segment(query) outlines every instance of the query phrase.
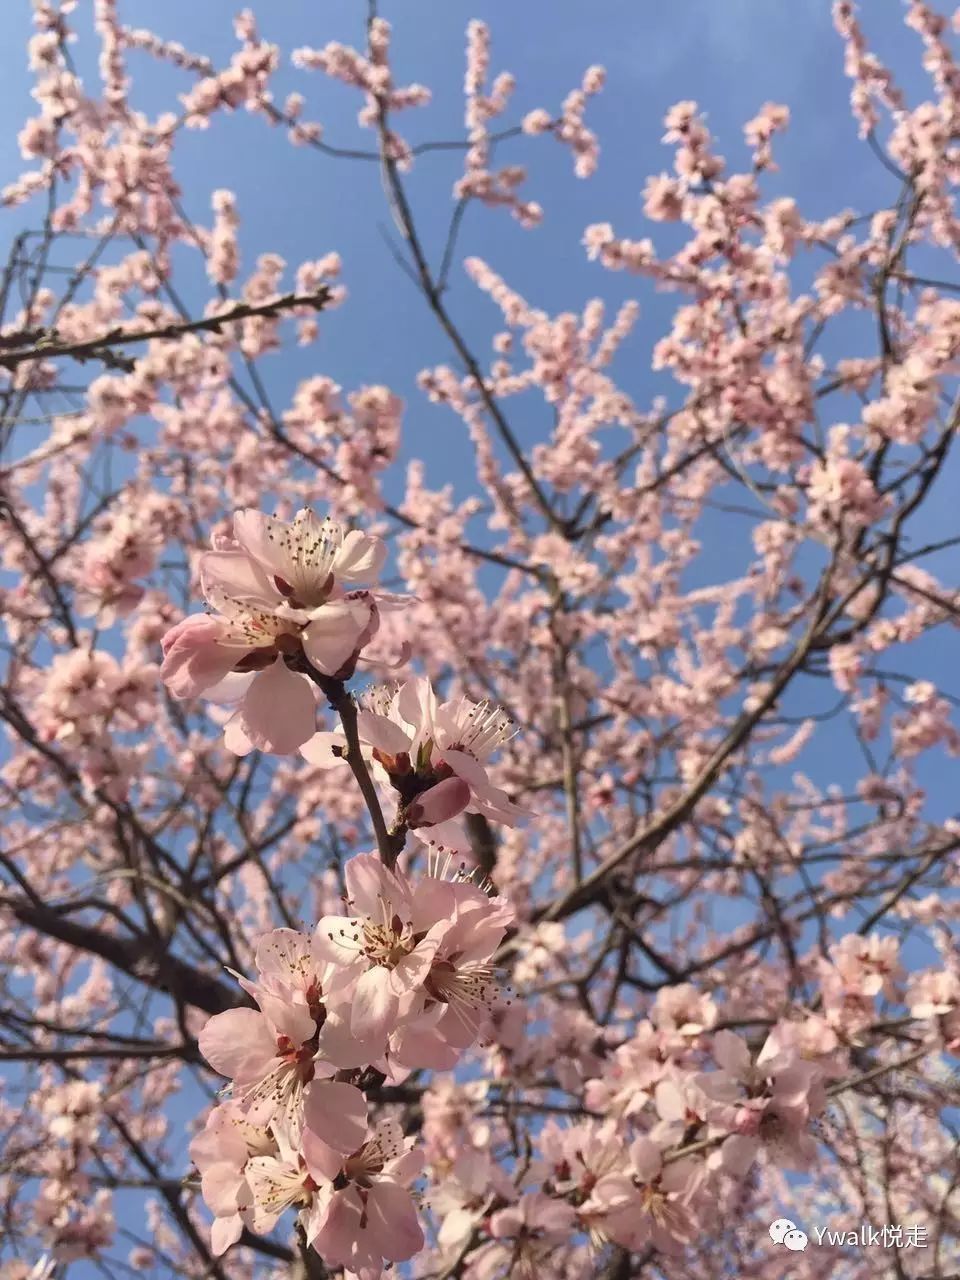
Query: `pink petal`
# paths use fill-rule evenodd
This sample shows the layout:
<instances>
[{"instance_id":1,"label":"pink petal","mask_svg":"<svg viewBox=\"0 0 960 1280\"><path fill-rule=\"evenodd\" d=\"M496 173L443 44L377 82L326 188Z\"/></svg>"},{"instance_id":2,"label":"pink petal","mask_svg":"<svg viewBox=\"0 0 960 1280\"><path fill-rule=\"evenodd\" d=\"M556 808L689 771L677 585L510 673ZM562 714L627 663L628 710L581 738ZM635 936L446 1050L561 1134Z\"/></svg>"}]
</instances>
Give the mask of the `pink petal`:
<instances>
[{"instance_id":1,"label":"pink petal","mask_svg":"<svg viewBox=\"0 0 960 1280\"><path fill-rule=\"evenodd\" d=\"M459 1056L476 1038L481 1025L487 1021L487 1015L482 1011L462 1011L455 1006L447 1005L437 1027L437 1033Z\"/></svg>"},{"instance_id":2,"label":"pink petal","mask_svg":"<svg viewBox=\"0 0 960 1280\"><path fill-rule=\"evenodd\" d=\"M475 810L508 825L514 825L528 814L526 810L514 804L503 790L494 786L489 780L485 768L473 757L462 750L443 750L443 758L456 774L468 783L473 794Z\"/></svg>"},{"instance_id":3,"label":"pink petal","mask_svg":"<svg viewBox=\"0 0 960 1280\"><path fill-rule=\"evenodd\" d=\"M342 755L334 753L341 751L345 745L344 736L339 733L321 731L312 735L299 749L302 757L315 766L325 768L332 767L343 763Z\"/></svg>"},{"instance_id":4,"label":"pink petal","mask_svg":"<svg viewBox=\"0 0 960 1280\"><path fill-rule=\"evenodd\" d=\"M704 1175L705 1167L702 1161L690 1157L671 1162L665 1167L661 1175L660 1184L664 1191L682 1194L690 1193L698 1186Z\"/></svg>"},{"instance_id":5,"label":"pink petal","mask_svg":"<svg viewBox=\"0 0 960 1280\"><path fill-rule=\"evenodd\" d=\"M630 1158L637 1176L644 1182L651 1182L657 1177L662 1167L662 1152L650 1139L640 1136L630 1145Z\"/></svg>"},{"instance_id":6,"label":"pink petal","mask_svg":"<svg viewBox=\"0 0 960 1280\"><path fill-rule=\"evenodd\" d=\"M312 1038L316 1031L316 1022L305 1004L295 1003L267 993L261 988L256 993L256 998L263 1012L275 1029L278 1035L286 1036L294 1046L299 1047Z\"/></svg>"},{"instance_id":7,"label":"pink petal","mask_svg":"<svg viewBox=\"0 0 960 1280\"><path fill-rule=\"evenodd\" d=\"M437 922L444 919L453 920L455 916L457 903L456 892L457 887L450 881L427 875L417 881L412 902L411 925L415 933L426 932Z\"/></svg>"},{"instance_id":8,"label":"pink petal","mask_svg":"<svg viewBox=\"0 0 960 1280\"><path fill-rule=\"evenodd\" d=\"M391 913L400 913L405 920L409 915L411 904L411 889L406 877L400 873L387 870L381 862L378 855L373 853L357 854L347 862L345 869L345 879L348 898L359 914L380 920L384 902L389 905Z\"/></svg>"},{"instance_id":9,"label":"pink petal","mask_svg":"<svg viewBox=\"0 0 960 1280\"><path fill-rule=\"evenodd\" d=\"M300 1149L308 1171L316 1182L333 1181L342 1170L343 1158L339 1152L335 1151L310 1129L304 1129L301 1136Z\"/></svg>"},{"instance_id":10,"label":"pink petal","mask_svg":"<svg viewBox=\"0 0 960 1280\"><path fill-rule=\"evenodd\" d=\"M387 1161L384 1166L384 1177L402 1186L407 1186L422 1174L425 1164L425 1154L423 1149L419 1147L414 1147ZM478 1191L482 1191L486 1189L487 1184L485 1181Z\"/></svg>"},{"instance_id":11,"label":"pink petal","mask_svg":"<svg viewBox=\"0 0 960 1280\"><path fill-rule=\"evenodd\" d=\"M421 984L426 977L435 956L440 939L445 929L441 923L430 931L438 936L429 935L420 942L414 950L400 960L390 974L390 985L393 992L399 996L409 992Z\"/></svg>"},{"instance_id":12,"label":"pink petal","mask_svg":"<svg viewBox=\"0 0 960 1280\"><path fill-rule=\"evenodd\" d=\"M361 956L360 924L355 917L339 916L322 916L316 927L314 937L315 950L326 961L344 966L356 963Z\"/></svg>"},{"instance_id":13,"label":"pink petal","mask_svg":"<svg viewBox=\"0 0 960 1280\"><path fill-rule=\"evenodd\" d=\"M416 1023L402 1027L391 1036L391 1060L410 1070L419 1069L448 1070L455 1066L461 1055L460 1049L452 1047L436 1030L429 1028L423 1030Z\"/></svg>"},{"instance_id":14,"label":"pink petal","mask_svg":"<svg viewBox=\"0 0 960 1280\"><path fill-rule=\"evenodd\" d=\"M343 1069L352 1068L368 1064L382 1052L382 1037L361 1039L352 1034L348 1019L328 1010L327 1017L319 1034L318 1051L319 1058L327 1061L336 1068Z\"/></svg>"},{"instance_id":15,"label":"pink petal","mask_svg":"<svg viewBox=\"0 0 960 1280\"><path fill-rule=\"evenodd\" d=\"M732 1032L722 1029L715 1034L713 1044L713 1055L716 1063L741 1081L748 1075L751 1063L750 1051L743 1039Z\"/></svg>"},{"instance_id":16,"label":"pink petal","mask_svg":"<svg viewBox=\"0 0 960 1280\"><path fill-rule=\"evenodd\" d=\"M418 597L408 594L391 593L378 590L375 595L375 604L379 612L389 612L405 608L418 599Z\"/></svg>"},{"instance_id":17,"label":"pink petal","mask_svg":"<svg viewBox=\"0 0 960 1280\"><path fill-rule=\"evenodd\" d=\"M723 1071L700 1073L695 1076L695 1084L713 1101L732 1104L738 1102L741 1097L741 1087L737 1080Z\"/></svg>"},{"instance_id":18,"label":"pink petal","mask_svg":"<svg viewBox=\"0 0 960 1280\"><path fill-rule=\"evenodd\" d=\"M206 1024L197 1039L200 1051L213 1068L222 1075L233 1078L241 1084L258 1080L269 1070L276 1055L276 1040L262 1014L254 1009L234 1009L214 1016Z\"/></svg>"},{"instance_id":19,"label":"pink petal","mask_svg":"<svg viewBox=\"0 0 960 1280\"><path fill-rule=\"evenodd\" d=\"M276 575L289 582L292 556L287 548L290 534L290 525L254 509L245 509L234 513L234 535L242 550L267 570L271 576Z\"/></svg>"},{"instance_id":20,"label":"pink petal","mask_svg":"<svg viewBox=\"0 0 960 1280\"><path fill-rule=\"evenodd\" d=\"M162 640L163 658L160 668L160 678L167 686L174 698L181 699L196 697L215 685L229 672L245 653L242 648L226 646L219 642L223 634L223 625L216 619L204 614L191 616L183 620L166 633Z\"/></svg>"},{"instance_id":21,"label":"pink petal","mask_svg":"<svg viewBox=\"0 0 960 1280\"><path fill-rule=\"evenodd\" d=\"M455 1208L444 1215L437 1237L440 1247L449 1249L453 1248L458 1252L461 1245L467 1241L477 1220L477 1214L462 1208Z\"/></svg>"},{"instance_id":22,"label":"pink petal","mask_svg":"<svg viewBox=\"0 0 960 1280\"><path fill-rule=\"evenodd\" d=\"M212 1109L204 1130L193 1138L189 1146L190 1159L202 1171L214 1164L228 1162L238 1169L245 1163L248 1154L246 1141L223 1107Z\"/></svg>"},{"instance_id":23,"label":"pink petal","mask_svg":"<svg viewBox=\"0 0 960 1280\"><path fill-rule=\"evenodd\" d=\"M240 714L236 713L227 720L224 726L224 746L233 754L239 757L246 757L253 749L253 743L244 731Z\"/></svg>"},{"instance_id":24,"label":"pink petal","mask_svg":"<svg viewBox=\"0 0 960 1280\"><path fill-rule=\"evenodd\" d=\"M354 530L346 534L341 548L334 561L334 571L338 580L346 583L357 584L375 583L378 578L386 558L387 550L386 544L378 537Z\"/></svg>"},{"instance_id":25,"label":"pink petal","mask_svg":"<svg viewBox=\"0 0 960 1280\"><path fill-rule=\"evenodd\" d=\"M374 966L361 976L354 991L350 1028L352 1035L359 1037L386 1036L393 1027L400 1001L391 986L391 971L381 966Z\"/></svg>"},{"instance_id":26,"label":"pink petal","mask_svg":"<svg viewBox=\"0 0 960 1280\"><path fill-rule=\"evenodd\" d=\"M362 1147L367 1135L367 1103L361 1091L350 1084L337 1082L314 1081L306 1092L304 1106L304 1125L330 1147L346 1156Z\"/></svg>"},{"instance_id":27,"label":"pink petal","mask_svg":"<svg viewBox=\"0 0 960 1280\"><path fill-rule=\"evenodd\" d=\"M362 741L390 755L396 755L408 752L412 740L409 734L387 716L361 709L358 715L358 729Z\"/></svg>"},{"instance_id":28,"label":"pink petal","mask_svg":"<svg viewBox=\"0 0 960 1280\"><path fill-rule=\"evenodd\" d=\"M410 1258L423 1247L424 1237L409 1193L401 1187L389 1181L376 1181L368 1193L367 1204L367 1227L374 1245L382 1257L390 1261L402 1261Z\"/></svg>"},{"instance_id":29,"label":"pink petal","mask_svg":"<svg viewBox=\"0 0 960 1280\"><path fill-rule=\"evenodd\" d=\"M474 797L473 810L495 821L511 826L516 826L523 820L531 816L532 811L524 808L511 801L505 791L488 784L482 791L474 787Z\"/></svg>"},{"instance_id":30,"label":"pink petal","mask_svg":"<svg viewBox=\"0 0 960 1280\"><path fill-rule=\"evenodd\" d=\"M243 1229L242 1219L239 1213L228 1216L216 1217L211 1227L211 1252L215 1257L219 1257L232 1245L240 1239Z\"/></svg>"},{"instance_id":31,"label":"pink petal","mask_svg":"<svg viewBox=\"0 0 960 1280\"><path fill-rule=\"evenodd\" d=\"M666 1121L682 1121L686 1114L686 1104L683 1092L674 1082L665 1079L657 1085L655 1091L655 1102L659 1116Z\"/></svg>"},{"instance_id":32,"label":"pink petal","mask_svg":"<svg viewBox=\"0 0 960 1280\"><path fill-rule=\"evenodd\" d=\"M496 1239L506 1238L516 1235L524 1224L523 1212L519 1206L510 1206L494 1213L490 1218L489 1230L492 1237Z\"/></svg>"},{"instance_id":33,"label":"pink petal","mask_svg":"<svg viewBox=\"0 0 960 1280\"><path fill-rule=\"evenodd\" d=\"M461 943L458 949L461 953L460 962L472 960L484 960L490 957L498 947L509 922L499 912L487 919L480 919L473 923L466 921L471 926L461 934ZM449 933L446 940L449 946Z\"/></svg>"},{"instance_id":34,"label":"pink petal","mask_svg":"<svg viewBox=\"0 0 960 1280\"><path fill-rule=\"evenodd\" d=\"M359 1234L362 1209L358 1191L353 1185L341 1191L336 1192L330 1202L329 1210L322 1226L318 1231L314 1240L314 1246L326 1262L336 1267L349 1263Z\"/></svg>"},{"instance_id":35,"label":"pink petal","mask_svg":"<svg viewBox=\"0 0 960 1280\"><path fill-rule=\"evenodd\" d=\"M349 859L345 868L346 895L350 904L361 915L379 917L381 898L387 897L393 885L386 881L388 874L376 853L360 853Z\"/></svg>"},{"instance_id":36,"label":"pink petal","mask_svg":"<svg viewBox=\"0 0 960 1280\"><path fill-rule=\"evenodd\" d=\"M324 1182L314 1191L311 1204L301 1210L301 1221L305 1227L307 1244L312 1244L325 1225L329 1214L332 1202L337 1197L329 1182Z\"/></svg>"},{"instance_id":37,"label":"pink petal","mask_svg":"<svg viewBox=\"0 0 960 1280\"><path fill-rule=\"evenodd\" d=\"M204 691L204 696L207 701L213 702L223 707L237 706L243 699L257 673L253 672L248 673L231 671L217 683Z\"/></svg>"},{"instance_id":38,"label":"pink petal","mask_svg":"<svg viewBox=\"0 0 960 1280\"><path fill-rule=\"evenodd\" d=\"M815 1069L809 1062L795 1062L777 1072L774 1078L772 1092L773 1096L779 1104L798 1106L806 1101Z\"/></svg>"},{"instance_id":39,"label":"pink petal","mask_svg":"<svg viewBox=\"0 0 960 1280\"><path fill-rule=\"evenodd\" d=\"M259 673L251 684L238 713L243 732L255 746L264 751L278 755L292 754L315 733L315 703L306 677L290 671L280 656L272 665Z\"/></svg>"},{"instance_id":40,"label":"pink petal","mask_svg":"<svg viewBox=\"0 0 960 1280\"><path fill-rule=\"evenodd\" d=\"M727 1138L722 1144L721 1153L723 1168L737 1177L745 1176L756 1156L760 1144L758 1138L735 1134Z\"/></svg>"},{"instance_id":41,"label":"pink petal","mask_svg":"<svg viewBox=\"0 0 960 1280\"><path fill-rule=\"evenodd\" d=\"M574 1222L574 1212L571 1206L563 1202L539 1194L531 1198L533 1201L532 1212L528 1212L529 1225L556 1238L566 1234L572 1229ZM528 1204L528 1211L532 1207Z\"/></svg>"},{"instance_id":42,"label":"pink petal","mask_svg":"<svg viewBox=\"0 0 960 1280\"><path fill-rule=\"evenodd\" d=\"M237 1210L241 1193L246 1185L244 1178L235 1165L225 1162L212 1165L202 1172L201 1179L201 1188L204 1201L213 1212L218 1215L230 1214Z\"/></svg>"},{"instance_id":43,"label":"pink petal","mask_svg":"<svg viewBox=\"0 0 960 1280\"><path fill-rule=\"evenodd\" d=\"M630 1178L622 1174L611 1174L600 1177L594 1189L592 1199L604 1209L609 1211L629 1205L634 1195L634 1187Z\"/></svg>"},{"instance_id":44,"label":"pink petal","mask_svg":"<svg viewBox=\"0 0 960 1280\"><path fill-rule=\"evenodd\" d=\"M443 758L456 774L469 784L472 789L484 790L489 784L487 773L481 764L473 757L467 753L460 750L451 749L443 751Z\"/></svg>"},{"instance_id":45,"label":"pink petal","mask_svg":"<svg viewBox=\"0 0 960 1280\"><path fill-rule=\"evenodd\" d=\"M277 928L263 935L257 945L255 959L258 970L262 977L273 976L288 984L305 987L305 977L311 969L313 961L312 942L310 935L289 928Z\"/></svg>"},{"instance_id":46,"label":"pink petal","mask_svg":"<svg viewBox=\"0 0 960 1280\"><path fill-rule=\"evenodd\" d=\"M410 826L430 826L447 821L462 812L471 801L471 793L469 785L460 777L454 776L440 781L418 796L408 809L408 820Z\"/></svg>"},{"instance_id":47,"label":"pink petal","mask_svg":"<svg viewBox=\"0 0 960 1280\"><path fill-rule=\"evenodd\" d=\"M437 707L436 700L429 680L424 677L414 677L403 684L397 698L397 709L402 718L419 731L431 728Z\"/></svg>"},{"instance_id":48,"label":"pink petal","mask_svg":"<svg viewBox=\"0 0 960 1280\"><path fill-rule=\"evenodd\" d=\"M371 619L372 606L368 598L334 600L312 611L312 618L301 636L304 651L308 660L319 672L334 677L353 656L360 644L361 638Z\"/></svg>"},{"instance_id":49,"label":"pink petal","mask_svg":"<svg viewBox=\"0 0 960 1280\"><path fill-rule=\"evenodd\" d=\"M415 835L418 840L440 851L462 854L471 854L472 847L469 837L461 819L455 818L427 827L416 829Z\"/></svg>"},{"instance_id":50,"label":"pink petal","mask_svg":"<svg viewBox=\"0 0 960 1280\"><path fill-rule=\"evenodd\" d=\"M202 590L209 600L219 592L232 600L252 605L271 607L281 602L284 598L261 568L243 552L214 551L205 553L199 557L199 572Z\"/></svg>"}]
</instances>

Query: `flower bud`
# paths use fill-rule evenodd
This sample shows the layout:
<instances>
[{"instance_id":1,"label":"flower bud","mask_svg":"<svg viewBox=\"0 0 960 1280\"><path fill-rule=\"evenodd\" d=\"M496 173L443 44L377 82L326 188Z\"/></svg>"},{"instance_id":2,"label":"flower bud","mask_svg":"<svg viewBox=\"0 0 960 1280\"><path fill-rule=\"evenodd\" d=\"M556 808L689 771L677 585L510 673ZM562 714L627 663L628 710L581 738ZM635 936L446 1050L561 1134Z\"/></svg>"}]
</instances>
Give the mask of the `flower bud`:
<instances>
[{"instance_id":1,"label":"flower bud","mask_svg":"<svg viewBox=\"0 0 960 1280\"><path fill-rule=\"evenodd\" d=\"M452 776L434 785L417 797L407 809L407 823L411 827L431 826L454 817L465 809L471 798L470 788L464 780L456 776Z\"/></svg>"}]
</instances>

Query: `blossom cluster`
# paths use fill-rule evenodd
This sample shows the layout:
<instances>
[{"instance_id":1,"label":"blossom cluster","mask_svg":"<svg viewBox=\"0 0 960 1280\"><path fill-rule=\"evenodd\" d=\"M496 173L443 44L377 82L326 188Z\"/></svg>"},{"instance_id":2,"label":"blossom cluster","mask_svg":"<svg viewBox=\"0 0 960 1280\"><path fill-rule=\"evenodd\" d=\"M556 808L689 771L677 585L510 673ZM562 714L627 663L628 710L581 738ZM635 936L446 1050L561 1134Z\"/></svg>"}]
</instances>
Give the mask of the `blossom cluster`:
<instances>
[{"instance_id":1,"label":"blossom cluster","mask_svg":"<svg viewBox=\"0 0 960 1280\"><path fill-rule=\"evenodd\" d=\"M462 1086L454 1097L434 1087L425 1098L423 1136L428 1156L429 1206L437 1225L437 1251L431 1260L440 1268L452 1265L471 1239L475 1249L470 1274L476 1277L589 1275L600 1250L612 1243L635 1253L654 1248L660 1255L682 1256L716 1223L727 1198L747 1182L757 1162L795 1170L809 1170L817 1152L811 1122L825 1110L825 1082L837 1072L838 1039L823 1019L781 1022L758 1042L719 1027L715 1001L687 983L661 992L650 1015L628 1039L589 1047L584 1038L587 1023L570 1014L555 1018L557 1037L535 1069L541 1088L546 1078L586 1103L583 1117L547 1118L536 1139L531 1160L509 1175L498 1157L498 1143L508 1136L458 1122L457 1114L492 1098L493 1085L486 1079ZM522 1081L531 1047L508 1016L500 1021L498 1037ZM515 1006L518 1025L524 1017L523 1003Z\"/></svg>"},{"instance_id":2,"label":"blossom cluster","mask_svg":"<svg viewBox=\"0 0 960 1280\"><path fill-rule=\"evenodd\" d=\"M356 855L345 864L346 915L322 917L312 935L281 928L264 935L256 950L257 979L237 977L256 1005L214 1015L200 1034L200 1050L213 1068L230 1079L230 1100L214 1108L191 1148L206 1202L215 1215L211 1244L218 1255L238 1239L245 1224L256 1232L270 1232L284 1208L296 1207L307 1241L332 1265L347 1267L362 1280L379 1276L383 1262L409 1258L424 1244L409 1187L424 1160L393 1117L372 1123L363 1089L399 1083L414 1069L452 1067L477 1036L500 999L491 960L513 916L505 899L489 895L461 870L413 877L387 868L373 853Z\"/></svg>"},{"instance_id":3,"label":"blossom cluster","mask_svg":"<svg viewBox=\"0 0 960 1280\"><path fill-rule=\"evenodd\" d=\"M412 879L396 865L396 851L391 846L350 858L344 869L346 914L323 916L311 936L285 927L264 934L255 950L256 980L235 975L254 1004L215 1015L200 1033L199 1048L213 1069L230 1078L228 1101L215 1108L191 1148L205 1200L213 1212L212 1247L218 1255L239 1239L245 1225L257 1233L270 1232L285 1208L296 1207L305 1240L328 1261L364 1279L379 1275L383 1264L411 1257L424 1243L409 1188L424 1160L391 1117L372 1122L364 1091L401 1083L412 1070L451 1069L489 1020L500 999L492 959L514 915L504 899L487 894L463 864L437 858L426 874ZM210 614L189 616L163 635L161 677L179 700L200 696L227 706L224 744L240 756L257 747L281 755L297 751L323 769L350 759L356 771L370 769L399 797L392 840L412 829L441 849L469 848L459 817L465 810L512 825L524 814L489 778L484 761L514 735L509 719L500 710L462 698L440 702L427 678L412 677L392 689L374 688L345 714L340 697L366 646L378 630L381 607L407 603L375 588L386 555L383 541L302 509L290 523L246 509L234 515L232 537L217 536L196 567ZM341 713L342 730L316 732L315 711L321 691ZM355 758L347 724L352 726L361 758Z\"/></svg>"},{"instance_id":4,"label":"blossom cluster","mask_svg":"<svg viewBox=\"0 0 960 1280\"><path fill-rule=\"evenodd\" d=\"M490 781L485 764L494 751L515 735L511 722L501 709L462 698L439 703L429 680L415 676L394 689L379 687L361 696L357 722L358 734L365 756L369 756L375 775L393 788L399 798L399 816L410 830L420 828L425 842L460 854L471 847L460 816L465 810L513 827L526 812ZM342 731L317 733L301 747L301 755L314 764L324 768L342 761L346 748Z\"/></svg>"},{"instance_id":5,"label":"blossom cluster","mask_svg":"<svg viewBox=\"0 0 960 1280\"><path fill-rule=\"evenodd\" d=\"M163 636L160 675L176 699L206 696L225 718L225 745L239 756L256 747L279 755L298 751L313 764L327 768L344 760L350 749L343 731L316 730L316 708L321 689L328 693L354 673L362 651L378 631L381 609L402 607L408 599L374 589L386 552L381 539L358 531L347 532L331 519L320 522L308 508L287 523L247 509L234 515L233 538L215 537L214 549L199 556L200 585L213 613L186 617ZM361 696L356 726L361 749L377 775L397 796L397 829L421 830L426 843L454 852L466 852L470 846L459 815L467 811L513 826L525 812L490 780L484 762L514 734L509 718L499 708L461 698L440 703L428 679L415 676L393 688L376 688Z\"/></svg>"},{"instance_id":6,"label":"blossom cluster","mask_svg":"<svg viewBox=\"0 0 960 1280\"><path fill-rule=\"evenodd\" d=\"M345 532L334 520L319 521L309 509L302 509L290 524L248 509L235 514L232 537L215 536L213 549L200 557L199 574L202 592L212 612L188 617L164 636L161 675L175 698L205 697L233 708L225 727L225 745L240 756L255 748L280 754L293 752L315 734L315 694L303 665L325 677L340 679L352 675L361 652L379 629L381 609L403 604L403 599L374 589L386 553L381 539L356 531Z\"/></svg>"}]
</instances>

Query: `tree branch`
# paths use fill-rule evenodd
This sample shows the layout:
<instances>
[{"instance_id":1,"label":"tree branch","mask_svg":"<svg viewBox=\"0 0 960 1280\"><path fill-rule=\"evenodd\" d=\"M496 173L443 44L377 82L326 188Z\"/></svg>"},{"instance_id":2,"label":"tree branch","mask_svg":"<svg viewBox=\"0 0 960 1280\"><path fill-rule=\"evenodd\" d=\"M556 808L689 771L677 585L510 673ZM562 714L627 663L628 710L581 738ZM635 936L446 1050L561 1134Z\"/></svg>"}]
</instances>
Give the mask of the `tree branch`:
<instances>
[{"instance_id":1,"label":"tree branch","mask_svg":"<svg viewBox=\"0 0 960 1280\"><path fill-rule=\"evenodd\" d=\"M133 368L133 361L113 355L112 348L119 345L161 340L177 340L188 334L200 332L219 332L228 324L255 317L272 317L296 307L309 307L319 312L331 298L329 289L323 286L313 294L282 294L267 302L258 304L239 303L226 311L212 316L135 331L117 329L81 342L59 342L56 332L42 329L27 330L0 338L0 348L21 343L32 344L0 355L0 367L12 369L22 363L64 356L70 356L81 361L95 358L128 370Z\"/></svg>"}]
</instances>

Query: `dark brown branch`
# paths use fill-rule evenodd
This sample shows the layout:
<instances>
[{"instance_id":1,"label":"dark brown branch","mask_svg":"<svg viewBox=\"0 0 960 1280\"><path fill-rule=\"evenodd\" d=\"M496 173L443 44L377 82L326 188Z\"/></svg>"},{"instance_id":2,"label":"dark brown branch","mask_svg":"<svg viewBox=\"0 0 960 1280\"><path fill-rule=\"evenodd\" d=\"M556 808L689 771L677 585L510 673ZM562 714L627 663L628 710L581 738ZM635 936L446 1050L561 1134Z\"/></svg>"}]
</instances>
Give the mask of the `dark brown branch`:
<instances>
[{"instance_id":1,"label":"dark brown branch","mask_svg":"<svg viewBox=\"0 0 960 1280\"><path fill-rule=\"evenodd\" d=\"M357 707L341 681L324 676L305 663L303 669L325 694L331 706L340 717L347 745L342 757L349 764L362 795L371 820L381 860L387 869L392 869L405 842L405 831L393 833L388 831L377 793L362 753L357 726Z\"/></svg>"},{"instance_id":2,"label":"dark brown branch","mask_svg":"<svg viewBox=\"0 0 960 1280\"><path fill-rule=\"evenodd\" d=\"M142 938L122 938L70 919L55 908L14 899L3 903L21 923L61 942L104 959L140 982L170 995L175 999L214 1014L238 1006L237 994L218 980L194 968L169 952L154 960Z\"/></svg>"},{"instance_id":3,"label":"dark brown branch","mask_svg":"<svg viewBox=\"0 0 960 1280\"><path fill-rule=\"evenodd\" d=\"M296 307L308 307L316 311L322 310L330 298L330 291L324 285L315 292L308 294L284 294L264 303L254 304L240 303L219 314L194 320L176 322L138 331L116 329L83 342L63 343L58 341L56 331L30 330L0 338L0 347L23 343L31 344L0 355L0 366L12 369L22 363L64 356L82 360L93 358L117 364L118 358L111 353L114 346L158 340L177 340L190 333L205 332L221 332L226 325L255 317L272 317ZM133 367L133 361L120 359L118 368Z\"/></svg>"}]
</instances>

